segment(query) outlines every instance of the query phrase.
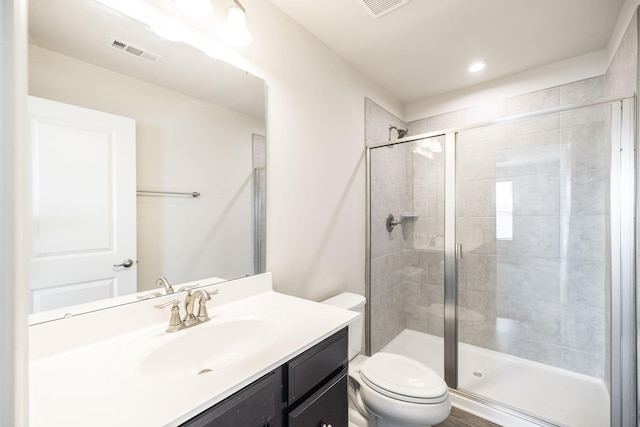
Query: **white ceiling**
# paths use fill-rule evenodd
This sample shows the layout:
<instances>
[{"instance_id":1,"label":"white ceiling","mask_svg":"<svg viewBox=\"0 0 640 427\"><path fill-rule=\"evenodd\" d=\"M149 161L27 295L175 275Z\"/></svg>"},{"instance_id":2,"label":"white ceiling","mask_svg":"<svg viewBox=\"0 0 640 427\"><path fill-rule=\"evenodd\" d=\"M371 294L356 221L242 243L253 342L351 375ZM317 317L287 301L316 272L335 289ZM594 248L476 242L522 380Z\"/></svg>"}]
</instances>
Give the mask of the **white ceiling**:
<instances>
[{"instance_id":1,"label":"white ceiling","mask_svg":"<svg viewBox=\"0 0 640 427\"><path fill-rule=\"evenodd\" d=\"M361 4L359 0L270 0L274 4L372 80L385 88L404 104L409 103L606 48L625 0L412 0L406 5L378 18L373 17ZM471 75L465 69L473 59L485 59L489 65L483 72Z\"/></svg>"}]
</instances>

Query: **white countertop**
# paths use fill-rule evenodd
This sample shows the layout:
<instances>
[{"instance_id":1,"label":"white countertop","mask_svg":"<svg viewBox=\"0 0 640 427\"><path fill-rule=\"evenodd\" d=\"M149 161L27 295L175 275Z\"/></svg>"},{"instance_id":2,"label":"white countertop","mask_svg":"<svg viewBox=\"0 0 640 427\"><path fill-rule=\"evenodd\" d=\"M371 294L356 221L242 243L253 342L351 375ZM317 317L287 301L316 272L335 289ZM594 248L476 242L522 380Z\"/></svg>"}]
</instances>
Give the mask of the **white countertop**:
<instances>
[{"instance_id":1,"label":"white countertop","mask_svg":"<svg viewBox=\"0 0 640 427\"><path fill-rule=\"evenodd\" d=\"M209 290L219 288L221 297L227 290L230 297L222 297L217 305L218 294L208 303L209 313L212 318L223 312L269 310L291 319L273 342L254 353L244 355L242 360L204 375L165 379L144 375L134 363L128 365L120 352L141 339L151 337L156 340L167 340L186 331L169 334L164 332L169 316L169 308L160 317L148 303L138 303L119 309L107 310L82 319L66 319L30 327L31 350L29 393L29 425L33 427L114 426L177 426L259 378L344 327L359 314L271 291L271 275L261 278L249 278L213 286ZM111 314L119 317L111 331L106 332L94 322L103 322ZM137 316L143 328L122 334L123 326L135 326ZM154 304L171 299L183 299L183 295L177 294L170 297L155 300ZM95 334L88 334L83 328L100 328ZM150 310L153 321L143 317ZM185 348L180 351L188 352L194 349ZM192 328L204 327L205 323ZM244 281L248 284L243 291Z\"/></svg>"}]
</instances>

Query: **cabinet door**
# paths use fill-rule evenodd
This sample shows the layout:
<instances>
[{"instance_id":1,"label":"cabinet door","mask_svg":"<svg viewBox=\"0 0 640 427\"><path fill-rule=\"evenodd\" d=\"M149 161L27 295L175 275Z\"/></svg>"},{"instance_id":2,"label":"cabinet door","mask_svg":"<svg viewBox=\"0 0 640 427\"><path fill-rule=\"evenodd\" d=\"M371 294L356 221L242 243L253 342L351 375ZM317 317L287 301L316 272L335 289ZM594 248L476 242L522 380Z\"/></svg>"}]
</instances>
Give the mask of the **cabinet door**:
<instances>
[{"instance_id":1,"label":"cabinet door","mask_svg":"<svg viewBox=\"0 0 640 427\"><path fill-rule=\"evenodd\" d=\"M348 365L348 335L346 327L329 338L323 341L305 352L288 363L288 401L289 405L295 404L298 399L303 399L317 387Z\"/></svg>"},{"instance_id":2,"label":"cabinet door","mask_svg":"<svg viewBox=\"0 0 640 427\"><path fill-rule=\"evenodd\" d=\"M279 368L211 408L185 423L180 427L280 427L282 415L282 372Z\"/></svg>"},{"instance_id":3,"label":"cabinet door","mask_svg":"<svg viewBox=\"0 0 640 427\"><path fill-rule=\"evenodd\" d=\"M348 427L348 368L345 369L331 381L303 402L295 409L291 411L288 418L290 427Z\"/></svg>"}]
</instances>

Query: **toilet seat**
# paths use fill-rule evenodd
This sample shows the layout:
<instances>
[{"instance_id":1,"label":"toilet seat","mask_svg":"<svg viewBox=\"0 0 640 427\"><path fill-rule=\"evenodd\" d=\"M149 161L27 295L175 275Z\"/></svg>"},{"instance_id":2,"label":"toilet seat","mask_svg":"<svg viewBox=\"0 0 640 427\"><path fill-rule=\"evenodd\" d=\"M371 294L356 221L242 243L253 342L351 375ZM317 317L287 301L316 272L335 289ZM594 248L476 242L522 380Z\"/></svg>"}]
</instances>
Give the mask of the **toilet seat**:
<instances>
[{"instance_id":1,"label":"toilet seat","mask_svg":"<svg viewBox=\"0 0 640 427\"><path fill-rule=\"evenodd\" d=\"M376 353L363 363L360 368L360 376L364 383L376 391L388 397L406 402L425 404L434 404L442 402L448 399L448 387L442 378L428 367L412 359L401 355L389 353Z\"/></svg>"}]
</instances>

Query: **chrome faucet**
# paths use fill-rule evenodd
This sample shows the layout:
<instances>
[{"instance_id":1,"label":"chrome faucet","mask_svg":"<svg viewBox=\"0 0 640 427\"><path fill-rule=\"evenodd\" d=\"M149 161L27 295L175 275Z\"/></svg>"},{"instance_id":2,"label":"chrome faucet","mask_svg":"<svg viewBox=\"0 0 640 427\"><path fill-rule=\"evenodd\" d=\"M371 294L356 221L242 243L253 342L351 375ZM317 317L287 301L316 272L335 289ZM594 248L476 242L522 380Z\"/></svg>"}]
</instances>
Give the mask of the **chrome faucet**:
<instances>
[{"instance_id":1,"label":"chrome faucet","mask_svg":"<svg viewBox=\"0 0 640 427\"><path fill-rule=\"evenodd\" d=\"M186 328L210 320L207 312L206 303L207 301L211 300L211 295L219 293L217 289L210 293L203 289L200 289L192 293L190 290L186 293L184 305L186 314L183 322ZM194 309L196 300L199 300L197 317L194 313Z\"/></svg>"},{"instance_id":2,"label":"chrome faucet","mask_svg":"<svg viewBox=\"0 0 640 427\"><path fill-rule=\"evenodd\" d=\"M165 295L172 294L175 292L171 285L165 277L161 276L161 277L157 279L156 284L157 287L163 286L165 291ZM136 299L144 300L158 297L164 295L160 292L154 292L144 295L138 295Z\"/></svg>"},{"instance_id":3,"label":"chrome faucet","mask_svg":"<svg viewBox=\"0 0 640 427\"><path fill-rule=\"evenodd\" d=\"M183 321L185 327L189 327L193 326L197 324L197 319L193 313L194 306L196 297L189 289L186 294L184 302L185 312L185 317Z\"/></svg>"},{"instance_id":4,"label":"chrome faucet","mask_svg":"<svg viewBox=\"0 0 640 427\"><path fill-rule=\"evenodd\" d=\"M211 295L217 294L220 290L216 289L210 293L203 289L199 289L192 293L189 289L185 296L184 305L186 313L184 319L181 319L179 310L180 300L173 300L166 303L153 306L158 309L167 307L171 304L171 317L166 332L175 332L182 329L191 327L210 320L205 303L211 299ZM193 313L196 300L199 300L197 316Z\"/></svg>"},{"instance_id":5,"label":"chrome faucet","mask_svg":"<svg viewBox=\"0 0 640 427\"><path fill-rule=\"evenodd\" d=\"M156 286L163 286L165 290L165 294L171 294L175 293L171 285L168 281L164 276L162 276L156 280Z\"/></svg>"}]
</instances>

